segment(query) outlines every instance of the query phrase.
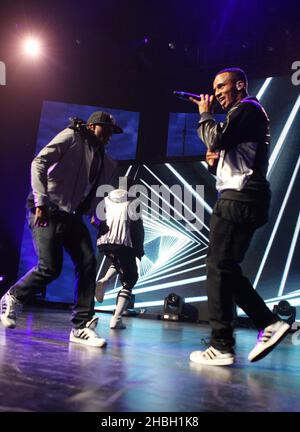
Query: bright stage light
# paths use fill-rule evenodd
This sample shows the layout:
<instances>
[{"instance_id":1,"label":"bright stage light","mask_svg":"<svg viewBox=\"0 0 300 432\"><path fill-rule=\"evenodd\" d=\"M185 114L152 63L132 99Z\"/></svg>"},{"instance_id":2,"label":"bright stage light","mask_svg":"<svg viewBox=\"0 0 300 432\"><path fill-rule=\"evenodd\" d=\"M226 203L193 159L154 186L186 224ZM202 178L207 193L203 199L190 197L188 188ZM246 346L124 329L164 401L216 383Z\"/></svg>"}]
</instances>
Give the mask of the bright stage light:
<instances>
[{"instance_id":1,"label":"bright stage light","mask_svg":"<svg viewBox=\"0 0 300 432\"><path fill-rule=\"evenodd\" d=\"M41 51L41 44L39 40L32 38L28 38L24 43L24 50L27 55L32 57L36 57L40 55Z\"/></svg>"}]
</instances>

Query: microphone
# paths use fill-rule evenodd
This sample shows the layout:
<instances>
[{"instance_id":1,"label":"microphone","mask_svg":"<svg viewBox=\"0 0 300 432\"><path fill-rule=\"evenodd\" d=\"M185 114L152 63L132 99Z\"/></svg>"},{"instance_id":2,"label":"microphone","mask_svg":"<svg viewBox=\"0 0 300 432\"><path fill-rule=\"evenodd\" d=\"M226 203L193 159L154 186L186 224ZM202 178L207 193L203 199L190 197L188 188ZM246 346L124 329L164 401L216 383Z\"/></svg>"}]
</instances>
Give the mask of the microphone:
<instances>
[{"instance_id":1,"label":"microphone","mask_svg":"<svg viewBox=\"0 0 300 432\"><path fill-rule=\"evenodd\" d=\"M190 93L182 91L173 91L173 95L179 98L188 102L193 102L188 99L191 97L198 100L200 99L200 95ZM216 98L214 98L211 107L211 112L214 113L218 113L219 111L219 105L217 102Z\"/></svg>"},{"instance_id":2,"label":"microphone","mask_svg":"<svg viewBox=\"0 0 300 432\"><path fill-rule=\"evenodd\" d=\"M191 97L195 99L199 99L200 97L199 95L186 92L182 91L173 91L173 95L181 99L186 101L191 102L189 99Z\"/></svg>"}]
</instances>

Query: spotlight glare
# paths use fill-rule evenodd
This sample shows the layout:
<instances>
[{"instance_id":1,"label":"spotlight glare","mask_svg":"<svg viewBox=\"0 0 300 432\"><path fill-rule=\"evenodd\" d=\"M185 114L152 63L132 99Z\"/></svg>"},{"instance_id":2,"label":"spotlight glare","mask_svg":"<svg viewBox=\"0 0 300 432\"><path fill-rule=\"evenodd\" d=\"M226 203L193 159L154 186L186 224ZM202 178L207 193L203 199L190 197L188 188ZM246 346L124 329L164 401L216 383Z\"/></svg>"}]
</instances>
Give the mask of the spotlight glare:
<instances>
[{"instance_id":1,"label":"spotlight glare","mask_svg":"<svg viewBox=\"0 0 300 432\"><path fill-rule=\"evenodd\" d=\"M41 45L39 41L36 39L30 38L26 40L24 44L24 50L26 54L32 57L37 57L41 52Z\"/></svg>"}]
</instances>

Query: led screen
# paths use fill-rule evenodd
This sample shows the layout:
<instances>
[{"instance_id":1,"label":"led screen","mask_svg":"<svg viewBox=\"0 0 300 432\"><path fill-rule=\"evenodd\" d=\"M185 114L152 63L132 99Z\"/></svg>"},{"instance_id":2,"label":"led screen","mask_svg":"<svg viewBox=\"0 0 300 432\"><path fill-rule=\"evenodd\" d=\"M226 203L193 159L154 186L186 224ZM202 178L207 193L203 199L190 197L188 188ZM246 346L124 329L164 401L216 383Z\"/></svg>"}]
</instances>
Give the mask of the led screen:
<instances>
[{"instance_id":1,"label":"led screen","mask_svg":"<svg viewBox=\"0 0 300 432\"><path fill-rule=\"evenodd\" d=\"M37 152L46 145L54 136L68 125L70 117L78 117L86 121L90 115L95 111L105 111L110 113L115 117L117 124L121 126L124 132L123 134L115 134L106 148L107 153L113 158L117 160L131 160L136 158L137 140L137 136L139 121L139 113L130 111L100 107L73 104L49 101L44 101L42 109L37 142Z\"/></svg>"}]
</instances>

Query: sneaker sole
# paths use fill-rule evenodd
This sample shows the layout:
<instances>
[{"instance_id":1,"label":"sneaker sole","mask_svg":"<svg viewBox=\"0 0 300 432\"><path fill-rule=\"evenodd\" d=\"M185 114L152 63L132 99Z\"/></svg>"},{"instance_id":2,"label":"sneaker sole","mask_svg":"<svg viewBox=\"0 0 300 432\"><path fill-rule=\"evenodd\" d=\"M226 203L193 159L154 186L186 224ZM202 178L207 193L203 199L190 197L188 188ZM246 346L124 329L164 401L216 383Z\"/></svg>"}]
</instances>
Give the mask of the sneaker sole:
<instances>
[{"instance_id":1,"label":"sneaker sole","mask_svg":"<svg viewBox=\"0 0 300 432\"><path fill-rule=\"evenodd\" d=\"M110 327L111 330L124 330L127 328L125 327Z\"/></svg>"},{"instance_id":2,"label":"sneaker sole","mask_svg":"<svg viewBox=\"0 0 300 432\"><path fill-rule=\"evenodd\" d=\"M6 319L5 317L1 316L1 321L4 327L7 328L14 329L16 327L16 323L9 323Z\"/></svg>"},{"instance_id":3,"label":"sneaker sole","mask_svg":"<svg viewBox=\"0 0 300 432\"><path fill-rule=\"evenodd\" d=\"M87 340L76 338L70 337L69 340L70 342L80 344L87 346L98 348L102 348L106 346L107 344L106 340L102 339L96 344L92 344Z\"/></svg>"},{"instance_id":4,"label":"sneaker sole","mask_svg":"<svg viewBox=\"0 0 300 432\"><path fill-rule=\"evenodd\" d=\"M228 366L234 364L235 360L234 358L228 359L209 360L206 361L201 359L201 361L197 360L197 356L196 359L191 353L190 357L190 361L191 361L194 363L201 365L205 365L210 366L208 365L215 366Z\"/></svg>"},{"instance_id":5,"label":"sneaker sole","mask_svg":"<svg viewBox=\"0 0 300 432\"><path fill-rule=\"evenodd\" d=\"M125 324L124 326L110 326L110 329L114 329L119 330L126 329L126 328Z\"/></svg>"},{"instance_id":6,"label":"sneaker sole","mask_svg":"<svg viewBox=\"0 0 300 432\"><path fill-rule=\"evenodd\" d=\"M260 360L269 354L284 338L287 334L290 329L290 326L287 327L289 328L282 329L283 333L279 335L278 339L260 353L251 359L248 356L248 360L251 362L255 362Z\"/></svg>"}]
</instances>

